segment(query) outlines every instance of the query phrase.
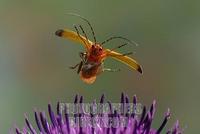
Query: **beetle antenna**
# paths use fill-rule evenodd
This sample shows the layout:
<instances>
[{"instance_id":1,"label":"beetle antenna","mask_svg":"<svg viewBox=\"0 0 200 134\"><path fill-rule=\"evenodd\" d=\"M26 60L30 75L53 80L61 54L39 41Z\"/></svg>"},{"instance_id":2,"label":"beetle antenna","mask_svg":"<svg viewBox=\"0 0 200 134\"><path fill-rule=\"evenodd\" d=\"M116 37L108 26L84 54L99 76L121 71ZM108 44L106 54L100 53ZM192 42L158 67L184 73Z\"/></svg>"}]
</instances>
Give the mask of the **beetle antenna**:
<instances>
[{"instance_id":1,"label":"beetle antenna","mask_svg":"<svg viewBox=\"0 0 200 134\"><path fill-rule=\"evenodd\" d=\"M110 50L113 51L122 47L126 46L128 44L126 43L123 44L118 46Z\"/></svg>"},{"instance_id":2,"label":"beetle antenna","mask_svg":"<svg viewBox=\"0 0 200 134\"><path fill-rule=\"evenodd\" d=\"M78 29L76 25L74 25L74 27L79 37L84 43L85 44L86 44L85 40L81 37Z\"/></svg>"},{"instance_id":3,"label":"beetle antenna","mask_svg":"<svg viewBox=\"0 0 200 134\"><path fill-rule=\"evenodd\" d=\"M118 36L114 36L112 37L111 37L101 43L101 45L102 45L114 39L121 39L125 40L134 45L138 46L139 45L135 42L128 39L124 37Z\"/></svg>"},{"instance_id":4,"label":"beetle antenna","mask_svg":"<svg viewBox=\"0 0 200 134\"><path fill-rule=\"evenodd\" d=\"M130 52L122 54L122 56L132 55L133 53L134 52Z\"/></svg>"},{"instance_id":5,"label":"beetle antenna","mask_svg":"<svg viewBox=\"0 0 200 134\"><path fill-rule=\"evenodd\" d=\"M76 16L87 22L92 32L92 34L94 39L95 45L97 43L96 40L95 32L94 31L92 26L89 21L85 18L77 14L73 13L66 13L69 15Z\"/></svg>"},{"instance_id":6,"label":"beetle antenna","mask_svg":"<svg viewBox=\"0 0 200 134\"><path fill-rule=\"evenodd\" d=\"M88 39L87 35L82 26L80 24L79 27L87 40L87 42L89 42Z\"/></svg>"}]
</instances>

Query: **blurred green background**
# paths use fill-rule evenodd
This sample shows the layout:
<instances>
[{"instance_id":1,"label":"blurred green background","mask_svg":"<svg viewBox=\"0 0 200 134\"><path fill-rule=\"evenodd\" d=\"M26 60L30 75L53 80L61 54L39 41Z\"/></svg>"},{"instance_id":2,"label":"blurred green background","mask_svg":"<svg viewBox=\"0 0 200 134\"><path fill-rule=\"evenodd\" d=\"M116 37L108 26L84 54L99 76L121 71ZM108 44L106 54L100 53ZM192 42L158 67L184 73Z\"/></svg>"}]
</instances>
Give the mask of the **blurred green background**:
<instances>
[{"instance_id":1,"label":"blurred green background","mask_svg":"<svg viewBox=\"0 0 200 134\"><path fill-rule=\"evenodd\" d=\"M22 128L24 124L24 113L33 121L33 109L47 110L47 105L50 101L54 106L57 101L71 102L76 94L83 95L87 102L98 99L103 92L108 99L117 102L120 98L121 91L127 94L131 97L136 94L142 104L149 106L155 98L157 101L157 109L153 126L158 128L168 107L171 109L172 116L166 128L170 128L177 119L179 119L181 126L187 134L193 134L199 132L199 116L200 110L199 106L200 96L199 84L200 76L200 15L200 1L194 0L153 0L149 1L143 0L112 1L82 0L36 0L32 1L18 0L0 0L0 134L8 133L15 125ZM73 29L73 24L82 24L86 31L90 33L88 26L80 19L76 17L65 15L70 12L77 13L85 17L91 22L96 33L97 40L101 42L107 38L114 35L119 35L124 36L139 43L138 47L130 45L118 50L123 53L132 51L136 52L132 57L138 60L143 67L144 71L144 75L140 75L136 71L132 71L129 67L111 59L105 60L105 66L111 68L119 68L123 71L114 73L104 73L99 76L94 84L88 85L82 82L74 70L67 69L80 61L78 53L84 50L82 46L70 41L56 37L54 33L57 29L64 28L68 28ZM125 42L120 40L116 40L107 44L105 47L111 48Z\"/></svg>"}]
</instances>

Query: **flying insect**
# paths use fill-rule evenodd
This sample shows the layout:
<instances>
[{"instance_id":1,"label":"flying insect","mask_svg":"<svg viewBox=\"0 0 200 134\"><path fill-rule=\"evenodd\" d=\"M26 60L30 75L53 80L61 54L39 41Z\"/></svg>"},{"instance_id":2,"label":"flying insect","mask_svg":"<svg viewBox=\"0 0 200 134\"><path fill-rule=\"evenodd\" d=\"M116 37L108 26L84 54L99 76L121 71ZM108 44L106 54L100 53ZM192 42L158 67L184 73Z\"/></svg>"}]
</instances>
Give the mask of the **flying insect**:
<instances>
[{"instance_id":1,"label":"flying insect","mask_svg":"<svg viewBox=\"0 0 200 134\"><path fill-rule=\"evenodd\" d=\"M143 73L142 68L138 62L134 59L128 56L129 55L133 53L128 53L122 54L115 51L115 50L127 45L128 43L123 44L116 47L112 49L107 49L103 47L106 43L114 39L121 39L133 44L137 44L136 43L124 37L120 36L115 36L111 37L104 41L100 43L97 42L96 38L95 33L92 26L88 20L81 16L77 14L70 13L70 15L76 16L87 22L91 30L93 36L94 42L89 40L86 33L81 25L74 25L75 30L76 32L73 31L68 29L60 29L55 32L56 36L62 37L81 44L85 47L85 52L80 52L79 55L81 59L79 63L72 67L69 68L74 69L76 69L78 66L77 73L80 74L80 77L85 83L90 84L94 83L98 75L105 71L109 71L114 72L119 70L115 69L103 68L103 63L106 58L110 57L123 63L127 65L132 69L137 71L142 74ZM83 35L80 34L80 30L81 31Z\"/></svg>"}]
</instances>

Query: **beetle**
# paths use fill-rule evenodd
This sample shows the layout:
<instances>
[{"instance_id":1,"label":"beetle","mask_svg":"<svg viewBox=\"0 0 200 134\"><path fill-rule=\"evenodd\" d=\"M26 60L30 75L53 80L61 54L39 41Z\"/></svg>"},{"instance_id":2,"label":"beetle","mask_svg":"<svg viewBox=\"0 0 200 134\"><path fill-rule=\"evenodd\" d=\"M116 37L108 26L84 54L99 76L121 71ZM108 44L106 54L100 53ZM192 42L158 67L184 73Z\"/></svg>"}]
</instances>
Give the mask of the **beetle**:
<instances>
[{"instance_id":1,"label":"beetle","mask_svg":"<svg viewBox=\"0 0 200 134\"><path fill-rule=\"evenodd\" d=\"M80 74L80 78L85 82L88 84L92 84L96 79L97 75L105 71L112 71L112 72L117 71L119 70L108 69L110 68L104 68L103 65L104 60L109 57L113 58L127 65L132 69L137 71L142 74L143 73L142 68L138 62L134 59L128 56L129 55L133 53L128 53L122 54L115 51L115 50L124 46L128 44L126 43L118 46L112 49L109 49L103 48L103 45L111 40L119 38L128 41L129 43L136 44L135 42L131 41L124 37L120 36L114 36L109 38L101 43L96 42L96 37L93 28L88 20L81 16L77 14L71 13L68 14L79 17L85 21L86 21L90 28L91 29L94 40L94 42L90 41L87 36L82 26L78 25L80 26L74 25L76 32L73 31L68 29L60 29L55 32L56 35L60 37L66 38L81 44L85 47L86 51L85 52L81 52L79 53L81 60L81 62L72 67L69 68L74 69L78 67L77 73ZM83 34L82 36L80 33L80 29Z\"/></svg>"}]
</instances>

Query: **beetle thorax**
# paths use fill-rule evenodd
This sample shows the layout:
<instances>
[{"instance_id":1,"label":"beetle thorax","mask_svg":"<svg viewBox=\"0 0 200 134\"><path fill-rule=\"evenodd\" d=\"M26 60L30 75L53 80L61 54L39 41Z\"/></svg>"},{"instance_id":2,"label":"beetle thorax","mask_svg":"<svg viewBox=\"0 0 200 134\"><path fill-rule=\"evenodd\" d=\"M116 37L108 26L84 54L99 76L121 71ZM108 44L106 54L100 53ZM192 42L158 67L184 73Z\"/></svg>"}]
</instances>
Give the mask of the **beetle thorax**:
<instances>
[{"instance_id":1,"label":"beetle thorax","mask_svg":"<svg viewBox=\"0 0 200 134\"><path fill-rule=\"evenodd\" d=\"M88 57L90 61L95 61L95 62L100 60L101 56L103 53L103 49L101 45L99 44L93 44L90 49L89 52L89 57Z\"/></svg>"}]
</instances>

